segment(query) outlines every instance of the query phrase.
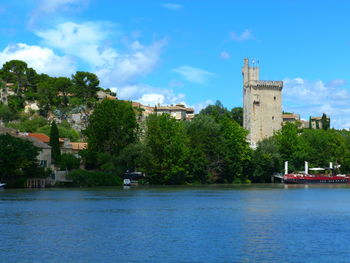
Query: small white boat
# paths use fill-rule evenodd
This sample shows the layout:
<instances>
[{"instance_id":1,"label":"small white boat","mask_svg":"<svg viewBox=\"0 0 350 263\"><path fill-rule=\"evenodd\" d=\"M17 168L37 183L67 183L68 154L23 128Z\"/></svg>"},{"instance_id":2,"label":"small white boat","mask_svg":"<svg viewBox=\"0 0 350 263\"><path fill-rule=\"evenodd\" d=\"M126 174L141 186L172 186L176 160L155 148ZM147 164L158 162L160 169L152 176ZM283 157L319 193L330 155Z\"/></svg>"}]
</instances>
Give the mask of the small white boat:
<instances>
[{"instance_id":1,"label":"small white boat","mask_svg":"<svg viewBox=\"0 0 350 263\"><path fill-rule=\"evenodd\" d=\"M131 180L129 179L124 179L123 181L123 185L126 186L130 186L131 184Z\"/></svg>"},{"instance_id":2,"label":"small white boat","mask_svg":"<svg viewBox=\"0 0 350 263\"><path fill-rule=\"evenodd\" d=\"M4 188L6 184L7 183L0 183L0 188Z\"/></svg>"}]
</instances>

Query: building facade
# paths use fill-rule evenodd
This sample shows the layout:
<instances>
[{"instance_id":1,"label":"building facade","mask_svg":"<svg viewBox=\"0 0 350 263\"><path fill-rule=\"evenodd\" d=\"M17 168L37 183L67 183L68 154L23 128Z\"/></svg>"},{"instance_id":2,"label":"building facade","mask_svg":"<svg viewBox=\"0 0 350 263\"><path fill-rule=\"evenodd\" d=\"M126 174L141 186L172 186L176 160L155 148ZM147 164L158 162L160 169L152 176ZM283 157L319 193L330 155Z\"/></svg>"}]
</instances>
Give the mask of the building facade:
<instances>
[{"instance_id":1,"label":"building facade","mask_svg":"<svg viewBox=\"0 0 350 263\"><path fill-rule=\"evenodd\" d=\"M243 81L243 127L249 131L248 137L247 138L253 148L255 148L257 143L263 139L271 136L282 127L282 96L281 92L283 87L283 81L264 81L259 79L260 68L253 64L251 67L248 59L244 59L244 65L242 69Z\"/></svg>"}]
</instances>

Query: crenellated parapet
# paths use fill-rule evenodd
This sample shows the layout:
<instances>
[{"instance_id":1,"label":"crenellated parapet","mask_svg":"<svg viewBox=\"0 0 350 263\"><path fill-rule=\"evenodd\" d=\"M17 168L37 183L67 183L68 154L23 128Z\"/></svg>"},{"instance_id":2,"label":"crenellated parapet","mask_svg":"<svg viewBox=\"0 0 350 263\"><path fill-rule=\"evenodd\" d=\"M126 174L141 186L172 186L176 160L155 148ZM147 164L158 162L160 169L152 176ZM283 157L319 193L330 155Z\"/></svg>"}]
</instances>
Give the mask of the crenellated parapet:
<instances>
[{"instance_id":1,"label":"crenellated parapet","mask_svg":"<svg viewBox=\"0 0 350 263\"><path fill-rule=\"evenodd\" d=\"M260 80L256 82L256 84L259 88L259 86L264 87L272 87L281 88L282 90L283 86L283 81L270 81Z\"/></svg>"}]
</instances>

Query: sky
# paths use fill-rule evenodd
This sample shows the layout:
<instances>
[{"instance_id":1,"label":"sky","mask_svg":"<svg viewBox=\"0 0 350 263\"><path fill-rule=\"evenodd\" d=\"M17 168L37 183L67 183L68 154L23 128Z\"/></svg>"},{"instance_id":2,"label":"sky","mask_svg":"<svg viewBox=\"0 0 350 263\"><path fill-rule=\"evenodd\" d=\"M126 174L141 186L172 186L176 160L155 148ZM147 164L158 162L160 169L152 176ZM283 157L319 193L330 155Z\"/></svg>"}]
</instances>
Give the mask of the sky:
<instances>
[{"instance_id":1,"label":"sky","mask_svg":"<svg viewBox=\"0 0 350 263\"><path fill-rule=\"evenodd\" d=\"M325 113L331 117L331 126L337 128L350 128L350 21L349 17L350 1L344 0L321 1L287 0L253 0L247 1L223 0L66 0L1 0L0 5L0 65L12 59L24 60L39 73L44 73L54 76L70 76L77 71L89 71L99 76L101 88L116 90L118 98L137 101L147 105L184 103L198 111L219 99L227 109L242 106L242 77L241 70L244 58L259 60L261 80L284 80L282 95L283 111L298 113L304 119Z\"/></svg>"}]
</instances>

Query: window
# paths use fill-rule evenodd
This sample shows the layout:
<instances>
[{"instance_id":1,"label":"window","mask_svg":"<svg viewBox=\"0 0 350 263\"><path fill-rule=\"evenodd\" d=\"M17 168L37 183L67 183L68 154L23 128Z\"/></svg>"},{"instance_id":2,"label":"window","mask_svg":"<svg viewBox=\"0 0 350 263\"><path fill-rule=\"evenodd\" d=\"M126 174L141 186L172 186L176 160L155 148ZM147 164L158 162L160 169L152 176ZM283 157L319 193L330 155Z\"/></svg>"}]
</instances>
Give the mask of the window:
<instances>
[{"instance_id":1,"label":"window","mask_svg":"<svg viewBox=\"0 0 350 263\"><path fill-rule=\"evenodd\" d=\"M274 116L272 116L272 120L274 120Z\"/></svg>"},{"instance_id":2,"label":"window","mask_svg":"<svg viewBox=\"0 0 350 263\"><path fill-rule=\"evenodd\" d=\"M276 101L276 96L274 96L274 100Z\"/></svg>"}]
</instances>

